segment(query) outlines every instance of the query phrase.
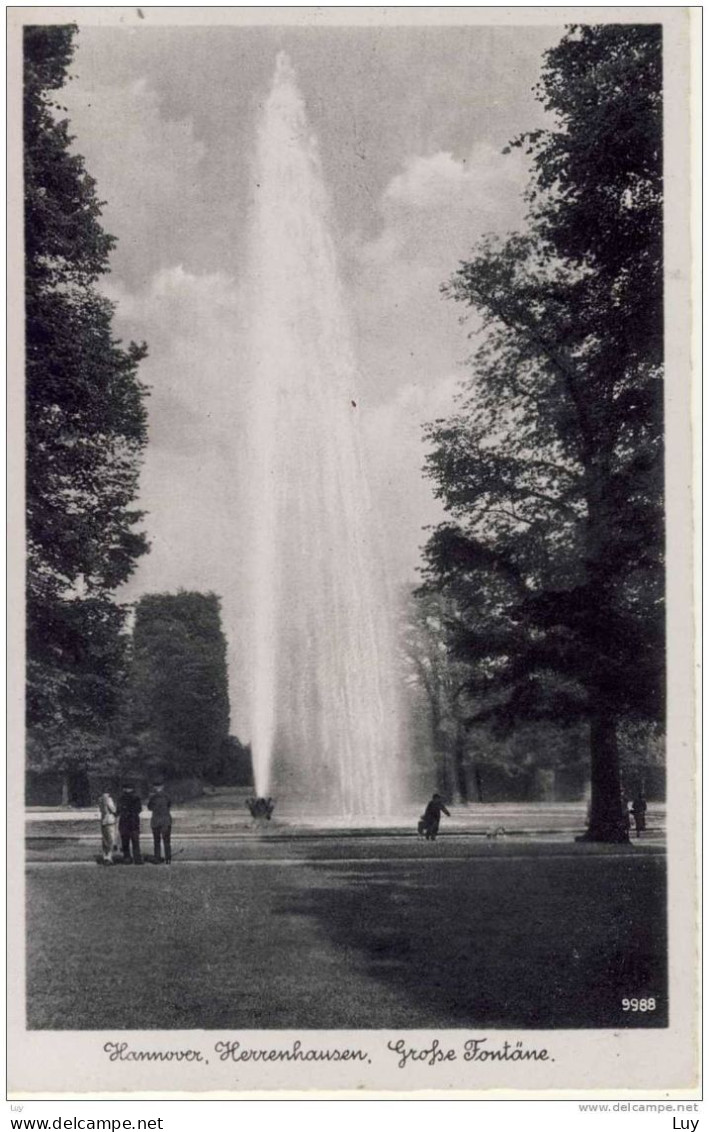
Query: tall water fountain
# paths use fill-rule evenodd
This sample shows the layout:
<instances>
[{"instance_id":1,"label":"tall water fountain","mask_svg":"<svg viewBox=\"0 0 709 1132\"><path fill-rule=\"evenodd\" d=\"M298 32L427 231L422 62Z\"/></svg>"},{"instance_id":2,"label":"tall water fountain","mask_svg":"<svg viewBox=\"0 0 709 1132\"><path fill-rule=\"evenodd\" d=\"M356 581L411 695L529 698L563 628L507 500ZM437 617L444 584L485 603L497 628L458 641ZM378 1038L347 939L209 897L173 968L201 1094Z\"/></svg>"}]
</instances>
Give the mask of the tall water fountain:
<instances>
[{"instance_id":1,"label":"tall water fountain","mask_svg":"<svg viewBox=\"0 0 709 1132\"><path fill-rule=\"evenodd\" d=\"M351 337L330 228L329 205L317 149L289 60L281 53L258 129L248 280L250 373L251 377L250 435L252 439L249 602L252 618L251 740L257 792L297 805L300 810L348 818L386 815L399 807L404 791L399 756L400 736L390 615L358 434L360 414Z\"/></svg>"}]
</instances>

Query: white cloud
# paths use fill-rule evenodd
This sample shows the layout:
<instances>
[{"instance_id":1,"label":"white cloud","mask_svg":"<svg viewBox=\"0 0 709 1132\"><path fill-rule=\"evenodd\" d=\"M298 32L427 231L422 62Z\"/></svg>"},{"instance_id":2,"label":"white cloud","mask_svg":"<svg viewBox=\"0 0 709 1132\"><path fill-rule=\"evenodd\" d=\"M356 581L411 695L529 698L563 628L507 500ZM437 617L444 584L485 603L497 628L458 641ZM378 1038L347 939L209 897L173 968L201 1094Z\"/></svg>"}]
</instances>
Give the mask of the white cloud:
<instances>
[{"instance_id":1,"label":"white cloud","mask_svg":"<svg viewBox=\"0 0 709 1132\"><path fill-rule=\"evenodd\" d=\"M478 143L467 156L458 160L449 151L409 158L402 172L395 175L386 187L378 206L382 222L378 235L371 239L355 239L352 249L360 265L367 273L366 284L371 288L375 274L390 267L396 270L406 287L412 272L425 273L438 272L438 283L446 278L482 235L492 231L502 235L522 224L525 208L523 194L529 173L523 156L517 151L504 155L488 144Z\"/></svg>"},{"instance_id":2,"label":"white cloud","mask_svg":"<svg viewBox=\"0 0 709 1132\"><path fill-rule=\"evenodd\" d=\"M124 338L146 339L150 353L140 368L140 378L149 386L148 411L150 440L141 477L139 505L149 512L148 527L153 549L142 561L130 587L131 594L181 586L225 591L225 564L232 541L229 528L234 522L234 511L228 496L243 470L238 463L245 444L243 354L238 320L239 292L234 280L220 273L197 275L175 266L157 272L143 289L131 292L114 280L104 290L116 304L116 331Z\"/></svg>"},{"instance_id":3,"label":"white cloud","mask_svg":"<svg viewBox=\"0 0 709 1132\"><path fill-rule=\"evenodd\" d=\"M162 115L159 97L144 78L127 86L70 84L62 93L69 115L75 150L84 156L88 170L97 183L97 196L106 202L103 212L103 226L120 240L112 259L113 267L131 262L135 270L141 262L145 247L168 237L175 244L189 234L191 207L197 198L205 146L196 136L192 118L170 119Z\"/></svg>"},{"instance_id":4,"label":"white cloud","mask_svg":"<svg viewBox=\"0 0 709 1132\"><path fill-rule=\"evenodd\" d=\"M478 143L461 159L448 152L411 156L387 185L379 201L380 229L371 239L358 234L351 236L347 247L354 266L350 269L352 304L358 332L364 389L373 400L410 381L423 385L434 383L455 367L469 353L465 333L458 324L462 310L457 304L443 300L439 289L484 234L492 231L502 235L522 225L525 208L523 193L527 178L526 162L520 152L504 155L491 145Z\"/></svg>"},{"instance_id":5,"label":"white cloud","mask_svg":"<svg viewBox=\"0 0 709 1132\"><path fill-rule=\"evenodd\" d=\"M510 191L516 196L524 185L525 175L524 164L518 151L506 156L488 144L479 143L473 147L468 156L457 160L451 152L441 151L429 156L414 156L407 161L404 171L393 178L385 190L385 199L419 209L440 208L452 204L473 206L485 214L499 212L501 203L501 193L505 198Z\"/></svg>"},{"instance_id":6,"label":"white cloud","mask_svg":"<svg viewBox=\"0 0 709 1132\"><path fill-rule=\"evenodd\" d=\"M427 537L422 527L439 522L443 516L442 505L433 496L433 484L421 474L427 449L421 426L438 418L449 416L455 409L454 398L461 374L449 374L437 380L427 383L408 382L400 387L390 399L371 409L363 408L362 431L372 496L378 500L378 509L384 536L382 540L391 578L396 581L414 581L420 560L420 547Z\"/></svg>"},{"instance_id":7,"label":"white cloud","mask_svg":"<svg viewBox=\"0 0 709 1132\"><path fill-rule=\"evenodd\" d=\"M239 380L240 335L239 326L240 292L235 281L223 273L192 274L178 265L159 270L143 289L131 291L114 276L108 277L103 285L104 292L116 305L116 329L124 336L148 341L149 354L141 369L141 378L151 386L152 393L149 401L151 445L173 448L179 454L187 439L166 424L165 415L178 407L192 418L196 441L206 439L205 434L214 442L216 431L228 428L234 386Z\"/></svg>"},{"instance_id":8,"label":"white cloud","mask_svg":"<svg viewBox=\"0 0 709 1132\"><path fill-rule=\"evenodd\" d=\"M467 328L460 327L461 306L443 299L439 290L484 233L494 231L501 235L521 225L525 209L523 194L528 172L521 154L504 155L488 144L475 144L464 159L447 152L411 156L386 187L378 203L380 229L372 239L351 235L347 249L353 263L349 275L362 374L364 435L368 447L373 496L380 501L386 548L395 580L414 577L425 535L421 527L438 522L444 512L433 496L433 484L422 476L425 449L422 439L422 424L454 412L454 391L466 373L461 364L471 351L466 335L476 324L474 314Z\"/></svg>"}]
</instances>

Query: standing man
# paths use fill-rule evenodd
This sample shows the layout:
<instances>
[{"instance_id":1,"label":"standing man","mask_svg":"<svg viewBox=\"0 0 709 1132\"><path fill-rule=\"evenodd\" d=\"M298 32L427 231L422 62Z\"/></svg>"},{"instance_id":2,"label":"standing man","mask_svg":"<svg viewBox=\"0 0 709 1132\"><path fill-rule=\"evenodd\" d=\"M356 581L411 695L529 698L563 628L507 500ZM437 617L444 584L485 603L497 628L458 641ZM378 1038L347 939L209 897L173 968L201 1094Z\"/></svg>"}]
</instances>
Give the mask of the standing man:
<instances>
[{"instance_id":1,"label":"standing man","mask_svg":"<svg viewBox=\"0 0 709 1132\"><path fill-rule=\"evenodd\" d=\"M142 864L140 845L140 814L142 810L142 804L132 784L128 784L123 787L118 806L118 822L121 841L122 854L124 863L128 863L132 859L133 864Z\"/></svg>"},{"instance_id":2,"label":"standing man","mask_svg":"<svg viewBox=\"0 0 709 1132\"><path fill-rule=\"evenodd\" d=\"M102 846L102 865L113 865L113 850L116 843L115 833L116 819L116 805L109 791L105 790L101 795L98 802L99 806Z\"/></svg>"},{"instance_id":3,"label":"standing man","mask_svg":"<svg viewBox=\"0 0 709 1132\"><path fill-rule=\"evenodd\" d=\"M641 833L645 831L646 827L646 820L647 804L643 792L641 791L632 803L631 810L634 819L636 830L636 836L639 837Z\"/></svg>"},{"instance_id":4,"label":"standing man","mask_svg":"<svg viewBox=\"0 0 709 1132\"><path fill-rule=\"evenodd\" d=\"M427 840L435 840L439 829L441 814L444 813L450 817L450 814L443 802L440 794L434 793L425 810L422 821L423 831Z\"/></svg>"},{"instance_id":5,"label":"standing man","mask_svg":"<svg viewBox=\"0 0 709 1132\"><path fill-rule=\"evenodd\" d=\"M161 839L164 846L164 860L166 865L171 865L171 802L164 790L163 784L156 784L148 802L148 808L151 812L151 827L153 835L155 863L161 863Z\"/></svg>"}]
</instances>

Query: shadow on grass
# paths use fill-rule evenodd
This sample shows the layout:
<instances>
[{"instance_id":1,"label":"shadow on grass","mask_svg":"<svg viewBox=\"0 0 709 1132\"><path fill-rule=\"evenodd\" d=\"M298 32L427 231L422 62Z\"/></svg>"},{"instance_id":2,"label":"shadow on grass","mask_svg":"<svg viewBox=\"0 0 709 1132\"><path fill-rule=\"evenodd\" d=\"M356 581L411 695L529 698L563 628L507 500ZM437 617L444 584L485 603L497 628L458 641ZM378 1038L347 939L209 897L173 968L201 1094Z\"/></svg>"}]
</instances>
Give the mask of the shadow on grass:
<instances>
[{"instance_id":1,"label":"shadow on grass","mask_svg":"<svg viewBox=\"0 0 709 1132\"><path fill-rule=\"evenodd\" d=\"M567 855L526 856L499 853L456 860L438 843L426 851L426 859L329 863L290 861L287 868L275 861L194 864L190 867L79 869L69 863L29 870L27 892L28 1025L33 1029L81 1030L158 1029L364 1029L490 1027L546 1029L666 1025L667 1017L664 859L656 854L607 855L572 849ZM656 998L657 1009L650 1013L622 1012L622 998Z\"/></svg>"},{"instance_id":2,"label":"shadow on grass","mask_svg":"<svg viewBox=\"0 0 709 1132\"><path fill-rule=\"evenodd\" d=\"M658 858L599 859L580 856L574 859L518 860L490 859L471 862L429 862L426 873L403 866L393 875L390 867L371 867L367 872L338 870L331 884L298 891L275 908L283 914L314 918L337 948L353 949L366 959L366 974L404 993L420 1026L482 1026L512 1028L599 1028L667 1026L666 913L664 862ZM654 1011L623 1011L622 998L655 999ZM370 1018L370 1026L389 1026L386 1018Z\"/></svg>"}]
</instances>

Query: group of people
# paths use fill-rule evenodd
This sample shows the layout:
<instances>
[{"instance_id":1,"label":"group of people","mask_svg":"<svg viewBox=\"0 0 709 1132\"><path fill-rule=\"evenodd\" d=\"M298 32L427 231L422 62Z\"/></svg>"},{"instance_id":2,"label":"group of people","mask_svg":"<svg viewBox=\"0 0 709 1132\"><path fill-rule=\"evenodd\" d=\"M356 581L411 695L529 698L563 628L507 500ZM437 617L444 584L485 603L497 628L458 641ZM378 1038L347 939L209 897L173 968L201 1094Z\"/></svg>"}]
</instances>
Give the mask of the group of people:
<instances>
[{"instance_id":1,"label":"group of people","mask_svg":"<svg viewBox=\"0 0 709 1132\"><path fill-rule=\"evenodd\" d=\"M132 784L126 784L122 788L117 805L108 789L99 798L101 834L102 865L114 865L119 851L116 834L120 837L120 861L124 863L143 864L140 842L140 817L142 806L140 797ZM162 783L154 784L147 803L151 816L151 828L154 846L154 862L170 865L172 860L171 845L171 832L172 826L171 803Z\"/></svg>"},{"instance_id":2,"label":"group of people","mask_svg":"<svg viewBox=\"0 0 709 1132\"><path fill-rule=\"evenodd\" d=\"M119 851L116 836L116 825L120 841L120 860L124 863L142 864L140 841L140 815L142 811L141 799L132 784L125 784L116 805L109 790L104 791L99 800L102 848L102 864L113 865ZM152 789L147 805L151 815L151 829L153 837L155 863L172 864L171 833L172 826L171 803L162 783L158 783ZM442 814L451 817L440 794L434 793L418 823L418 834L428 840L436 840ZM647 803L642 792L630 803L623 797L623 815L629 832L632 814L638 838L646 828ZM254 818L270 819L275 805L271 798L248 798L246 805Z\"/></svg>"}]
</instances>

